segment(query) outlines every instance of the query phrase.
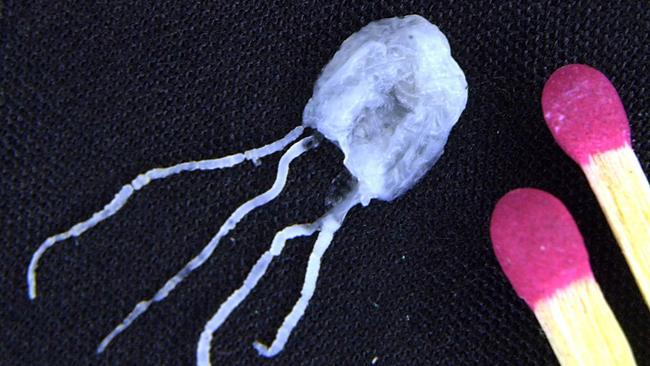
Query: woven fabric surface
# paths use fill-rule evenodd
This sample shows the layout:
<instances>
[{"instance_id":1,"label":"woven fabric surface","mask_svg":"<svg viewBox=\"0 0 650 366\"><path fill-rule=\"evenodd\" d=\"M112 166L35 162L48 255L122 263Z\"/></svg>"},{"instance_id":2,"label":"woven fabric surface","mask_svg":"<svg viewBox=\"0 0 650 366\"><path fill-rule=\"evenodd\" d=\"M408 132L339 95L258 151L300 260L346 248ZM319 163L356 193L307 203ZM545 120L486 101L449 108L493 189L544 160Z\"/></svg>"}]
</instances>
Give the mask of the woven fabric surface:
<instances>
[{"instance_id":1,"label":"woven fabric surface","mask_svg":"<svg viewBox=\"0 0 650 366\"><path fill-rule=\"evenodd\" d=\"M215 335L211 352L214 365L411 365L553 365L558 363L533 314L512 290L494 258L488 233L489 216L497 199L511 189L529 185L554 193L568 206L585 238L594 272L641 365L650 365L650 315L581 170L555 144L543 121L539 99L544 82L554 69L568 63L587 63L603 71L617 87L630 118L635 149L647 174L650 170L650 38L650 7L647 1L381 1L313 2L266 1L155 2L3 1L1 13L2 60L0 100L0 219L3 234L0 267L0 365L192 365L202 326L243 279L278 230L290 224L316 220L326 209L325 200L343 169L342 154L328 142L293 163L287 187L276 201L251 213L226 237L210 260L112 342L103 355L94 355L98 344L141 300L150 296L205 245L234 208L272 185L279 154L265 158L259 167L247 163L224 171L186 173L153 183L137 193L118 214L77 238L65 241L44 255L39 270L39 297L30 303L24 276L31 256L43 239L85 219L108 202L123 184L150 168L235 153L273 141L301 123L301 115L319 73L345 38L372 20L417 12L439 26L449 39L454 56L466 74L470 90L467 108L452 132L444 156L417 185L398 200L353 208L324 258L316 293L283 352L271 360L260 358L252 347L252 341L270 342L299 295L314 237L292 240L256 288Z\"/></svg>"}]
</instances>

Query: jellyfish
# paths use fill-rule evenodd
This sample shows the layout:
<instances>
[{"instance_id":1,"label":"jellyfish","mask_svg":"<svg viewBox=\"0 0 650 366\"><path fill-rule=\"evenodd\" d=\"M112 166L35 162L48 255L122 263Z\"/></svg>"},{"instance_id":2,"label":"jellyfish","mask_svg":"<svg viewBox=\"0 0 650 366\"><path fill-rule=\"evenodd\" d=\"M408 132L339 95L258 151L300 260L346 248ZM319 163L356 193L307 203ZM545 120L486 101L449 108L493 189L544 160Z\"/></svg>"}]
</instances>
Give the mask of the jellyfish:
<instances>
[{"instance_id":1,"label":"jellyfish","mask_svg":"<svg viewBox=\"0 0 650 366\"><path fill-rule=\"evenodd\" d=\"M33 300L37 297L36 272L40 259L49 248L67 239L78 236L119 211L134 193L153 181L184 172L225 169L249 161L256 163L264 157L287 149L279 160L275 181L269 189L245 202L234 211L202 250L149 298L142 301L100 342L96 352L103 353L114 338L123 332L154 303L162 301L185 279L214 253L222 239L249 213L276 198L284 188L291 162L325 140L336 145L344 155L343 164L351 179L345 192L335 198L320 218L313 222L290 225L276 233L269 248L256 262L240 287L227 298L207 322L199 337L196 354L198 365L210 365L210 346L215 333L233 311L250 293L267 270L274 257L279 256L288 240L318 233L308 262L300 297L286 317L269 346L256 341L253 346L262 357L273 357L283 350L292 332L304 314L315 291L322 258L351 208L358 205L367 206L373 199L391 201L405 193L423 177L441 156L449 134L465 107L467 100L467 85L464 73L452 57L448 40L438 28L418 14L373 21L345 40L318 78L313 93L304 110L302 123L280 139L261 147L219 158L181 163L173 166L153 169L141 174L120 189L111 201L85 221L79 222L66 231L47 238L33 254L27 270L28 297ZM298 140L306 131L312 131L311 135Z\"/></svg>"}]
</instances>

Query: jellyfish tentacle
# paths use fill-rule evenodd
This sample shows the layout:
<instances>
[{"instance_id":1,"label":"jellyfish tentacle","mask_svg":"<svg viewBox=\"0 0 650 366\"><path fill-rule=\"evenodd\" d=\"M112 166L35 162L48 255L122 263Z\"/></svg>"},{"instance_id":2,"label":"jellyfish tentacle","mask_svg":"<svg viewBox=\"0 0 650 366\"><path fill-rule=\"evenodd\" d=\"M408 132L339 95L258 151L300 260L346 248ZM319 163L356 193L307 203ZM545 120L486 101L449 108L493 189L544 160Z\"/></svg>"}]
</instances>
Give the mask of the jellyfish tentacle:
<instances>
[{"instance_id":1,"label":"jellyfish tentacle","mask_svg":"<svg viewBox=\"0 0 650 366\"><path fill-rule=\"evenodd\" d=\"M258 341L254 342L253 346L260 355L268 358L273 357L282 351L291 333L302 317L315 291L317 281L322 257L325 252L331 243L336 232L341 226L346 215L352 207L359 203L358 194L355 192L319 220L320 225L319 234L309 259L302 289L300 297L290 312L285 318L274 339L270 346L267 346Z\"/></svg>"},{"instance_id":2,"label":"jellyfish tentacle","mask_svg":"<svg viewBox=\"0 0 650 366\"><path fill-rule=\"evenodd\" d=\"M248 160L256 162L258 159L282 150L301 135L305 129L299 125L282 138L264 146L239 153L219 158L187 162L163 168L154 168L144 173L140 174L129 183L123 186L110 202L100 210L92 214L90 218L74 225L67 231L49 237L43 242L32 256L27 273L28 295L32 301L37 297L36 283L36 272L40 259L46 251L57 243L66 239L79 236L102 221L112 216L122 208L133 194L154 180L162 179L183 172L201 170L213 170L229 168Z\"/></svg>"},{"instance_id":3,"label":"jellyfish tentacle","mask_svg":"<svg viewBox=\"0 0 650 366\"><path fill-rule=\"evenodd\" d=\"M152 298L139 302L127 317L108 335L102 341L97 349L97 353L102 353L112 340L123 331L155 302L161 301L167 297L170 292L192 272L203 264L211 255L217 247L221 238L228 234L237 224L244 217L253 210L268 203L280 194L286 183L290 163L306 151L316 146L314 136L309 136L293 144L280 159L278 166L276 178L271 188L241 205L233 212L221 227L218 232L202 250L198 255L193 258L175 275L170 279L156 292Z\"/></svg>"},{"instance_id":4,"label":"jellyfish tentacle","mask_svg":"<svg viewBox=\"0 0 650 366\"><path fill-rule=\"evenodd\" d=\"M310 300L314 292L322 255L333 239L333 231L329 230L324 230L319 233L318 238L315 243L313 252L310 256L303 286L300 297L289 314L284 320L282 325L278 330L275 338L270 347L268 347L259 342L255 341L254 346L260 355L267 357L272 357L281 351L286 343L291 332L303 315Z\"/></svg>"},{"instance_id":5,"label":"jellyfish tentacle","mask_svg":"<svg viewBox=\"0 0 650 366\"><path fill-rule=\"evenodd\" d=\"M270 248L264 253L260 257L248 274L241 287L234 291L227 300L222 303L218 310L206 324L198 342L197 351L197 365L202 366L206 366L210 365L210 345L213 335L225 321L231 313L249 294L261 278L266 272L273 258L280 255L287 241L296 237L312 235L316 231L317 227L314 223L309 224L302 224L289 226L276 233Z\"/></svg>"}]
</instances>

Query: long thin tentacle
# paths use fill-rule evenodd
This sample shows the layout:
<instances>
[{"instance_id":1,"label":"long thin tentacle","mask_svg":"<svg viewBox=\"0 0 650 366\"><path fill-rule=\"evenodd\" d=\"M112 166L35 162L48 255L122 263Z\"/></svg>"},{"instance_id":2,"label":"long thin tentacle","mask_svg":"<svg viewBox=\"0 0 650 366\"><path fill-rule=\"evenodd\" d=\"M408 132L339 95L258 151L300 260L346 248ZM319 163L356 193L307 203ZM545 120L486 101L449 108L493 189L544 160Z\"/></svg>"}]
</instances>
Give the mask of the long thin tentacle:
<instances>
[{"instance_id":1,"label":"long thin tentacle","mask_svg":"<svg viewBox=\"0 0 650 366\"><path fill-rule=\"evenodd\" d=\"M273 258L281 253L287 241L300 236L308 236L314 233L317 228L315 224L302 224L287 227L277 233L274 238L270 249L261 256L250 271L241 287L234 291L228 299L220 305L218 310L211 319L207 322L203 331L201 334L197 348L197 365L202 366L210 366L210 346L213 335L224 322L231 313L249 294L267 270Z\"/></svg>"},{"instance_id":2,"label":"long thin tentacle","mask_svg":"<svg viewBox=\"0 0 650 366\"><path fill-rule=\"evenodd\" d=\"M165 178L183 172L201 170L212 170L228 168L249 160L256 161L261 158L282 150L289 144L297 139L303 133L303 126L298 126L281 139L261 147L249 150L243 153L239 153L220 158L187 162L164 168L155 168L139 175L129 183L123 186L110 202L101 210L96 212L88 219L76 224L67 231L55 235L48 238L43 242L32 256L27 273L28 295L31 300L35 299L37 295L36 284L36 271L40 259L46 251L57 243L72 237L76 237L114 214L122 208L134 193L154 180Z\"/></svg>"},{"instance_id":3,"label":"long thin tentacle","mask_svg":"<svg viewBox=\"0 0 650 366\"><path fill-rule=\"evenodd\" d=\"M309 149L315 146L316 141L314 137L310 136L299 141L290 147L281 158L279 164L276 179L273 185L270 189L246 202L236 209L221 227L218 232L202 250L202 251L185 265L179 272L166 282L164 286L157 291L151 299L144 300L138 303L129 315L107 336L102 341L97 349L97 353L102 353L114 337L115 337L123 331L136 319L147 310L152 303L160 301L166 298L171 291L192 272L204 263L211 255L219 244L220 239L233 229L241 219L254 209L267 203L278 196L285 186L289 168L289 164L296 158Z\"/></svg>"},{"instance_id":4,"label":"long thin tentacle","mask_svg":"<svg viewBox=\"0 0 650 366\"><path fill-rule=\"evenodd\" d=\"M271 358L282 351L292 331L303 316L311 298L315 291L317 281L322 257L325 252L331 243L334 235L341 225L348 211L359 202L356 194L352 194L344 201L334 208L320 220L321 225L320 232L316 241L308 262L305 278L300 297L290 312L285 318L274 339L270 347L258 342L253 345L260 355Z\"/></svg>"}]
</instances>

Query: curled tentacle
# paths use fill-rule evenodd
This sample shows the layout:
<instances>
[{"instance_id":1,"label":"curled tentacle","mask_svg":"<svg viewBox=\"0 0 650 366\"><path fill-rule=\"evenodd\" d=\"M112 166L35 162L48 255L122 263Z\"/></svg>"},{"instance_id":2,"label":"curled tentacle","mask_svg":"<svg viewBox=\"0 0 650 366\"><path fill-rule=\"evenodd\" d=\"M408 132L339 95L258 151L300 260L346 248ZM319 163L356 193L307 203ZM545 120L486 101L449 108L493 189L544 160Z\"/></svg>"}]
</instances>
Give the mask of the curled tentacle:
<instances>
[{"instance_id":1,"label":"curled tentacle","mask_svg":"<svg viewBox=\"0 0 650 366\"><path fill-rule=\"evenodd\" d=\"M248 295L257 284L259 280L265 273L272 260L272 258L279 255L285 246L286 241L301 236L308 236L314 233L317 228L315 224L302 224L287 227L277 233L274 238L270 249L261 256L250 271L241 287L234 291L228 299L220 305L219 309L214 315L206 324L199 341L197 348L197 365L204 366L210 365L210 360L209 355L212 336L225 321L230 314Z\"/></svg>"},{"instance_id":2,"label":"curled tentacle","mask_svg":"<svg viewBox=\"0 0 650 366\"><path fill-rule=\"evenodd\" d=\"M310 256L300 297L292 309L290 313L286 316L273 341L268 347L260 342L255 342L254 347L261 356L268 357L272 357L281 352L289 338L293 330L304 314L311 298L314 294L319 273L321 258L331 243L336 232L342 224L345 217L351 208L359 203L358 192L355 190L348 198L342 201L329 212L319 220L320 226L320 232L314 246L314 248Z\"/></svg>"}]
</instances>

